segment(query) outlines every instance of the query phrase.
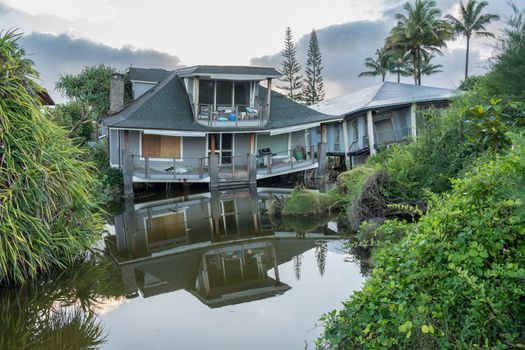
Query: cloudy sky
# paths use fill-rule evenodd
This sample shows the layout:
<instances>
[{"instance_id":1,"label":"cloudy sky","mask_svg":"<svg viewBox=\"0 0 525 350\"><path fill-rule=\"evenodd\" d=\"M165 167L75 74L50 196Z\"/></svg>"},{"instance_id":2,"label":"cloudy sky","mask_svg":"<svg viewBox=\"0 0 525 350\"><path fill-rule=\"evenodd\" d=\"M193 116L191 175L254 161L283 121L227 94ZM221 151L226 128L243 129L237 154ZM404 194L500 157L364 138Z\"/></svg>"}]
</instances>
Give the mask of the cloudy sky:
<instances>
[{"instance_id":1,"label":"cloudy sky","mask_svg":"<svg viewBox=\"0 0 525 350\"><path fill-rule=\"evenodd\" d=\"M150 0L146 2L137 0L0 0L0 30L17 27L26 34L21 42L41 73L42 83L58 101L62 100L52 88L60 73L78 73L83 66L104 63L123 69L130 66L173 69L180 66L202 64L279 66L284 33L287 26L291 27L298 46L299 58L304 63L309 33L313 29L317 29L323 57L324 73L328 98L376 83L379 78L357 78L358 73L364 69L363 61L382 45L385 37L394 23L394 13L402 11L401 6L406 0L279 0L252 1L248 0ZM422 84L456 88L462 76L465 51L463 38L449 43L444 57L439 57L436 62L444 65L444 72L424 79ZM474 39L471 55L471 72L478 75L485 70L494 44L494 40ZM489 0L488 10L503 17L510 12L505 0ZM443 13L456 13L458 0L436 0ZM496 32L504 25L500 22L491 25L490 29Z\"/></svg>"}]
</instances>

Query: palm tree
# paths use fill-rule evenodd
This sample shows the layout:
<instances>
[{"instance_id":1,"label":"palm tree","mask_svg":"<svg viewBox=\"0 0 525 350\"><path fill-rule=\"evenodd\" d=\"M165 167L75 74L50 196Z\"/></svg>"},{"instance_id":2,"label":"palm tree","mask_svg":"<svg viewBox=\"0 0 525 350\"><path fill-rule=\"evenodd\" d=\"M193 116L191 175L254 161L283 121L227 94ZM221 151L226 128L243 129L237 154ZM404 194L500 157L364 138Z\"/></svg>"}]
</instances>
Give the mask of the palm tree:
<instances>
[{"instance_id":1,"label":"palm tree","mask_svg":"<svg viewBox=\"0 0 525 350\"><path fill-rule=\"evenodd\" d=\"M414 5L407 2L403 7L407 12L407 16L401 13L396 14L397 23L391 31L389 36L385 41L385 46L388 50L393 49L403 50L410 53L412 57L414 78L416 85L421 85L421 75L422 53L423 51L441 54L440 49L446 47L445 41L452 37L452 29L449 23L445 20L441 18L441 11L437 8L435 0L416 0Z\"/></svg>"},{"instance_id":2,"label":"palm tree","mask_svg":"<svg viewBox=\"0 0 525 350\"><path fill-rule=\"evenodd\" d=\"M409 68L412 63L412 58L410 52L401 51L397 51L391 54L392 59L390 73L397 75L397 82L400 83L400 76L409 76L413 74L409 72Z\"/></svg>"},{"instance_id":3,"label":"palm tree","mask_svg":"<svg viewBox=\"0 0 525 350\"><path fill-rule=\"evenodd\" d=\"M433 55L427 52L423 51L422 50L421 61L421 67L420 71L421 75L429 76L430 75L442 72L441 68L443 68L444 67L440 64L432 64L431 62L435 57L435 55ZM413 67L408 67L407 71L409 74L413 74ZM420 80L419 85L421 85L421 77L419 78Z\"/></svg>"},{"instance_id":4,"label":"palm tree","mask_svg":"<svg viewBox=\"0 0 525 350\"><path fill-rule=\"evenodd\" d=\"M376 58L368 57L365 60L365 66L371 70L359 73L358 77L369 76L381 76L384 83L386 75L390 70L392 63L390 53L386 52L384 48L379 48L381 49L377 49L375 54Z\"/></svg>"},{"instance_id":5,"label":"palm tree","mask_svg":"<svg viewBox=\"0 0 525 350\"><path fill-rule=\"evenodd\" d=\"M487 1L468 0L466 6L464 4L462 0L460 0L460 10L459 19L451 15L447 15L446 17L454 28L457 34L465 36L467 40L465 68L465 81L468 77L469 53L470 40L473 34L486 37L494 37L493 33L486 31L485 26L494 20L498 20L499 16L495 14L482 14L483 9L488 5Z\"/></svg>"}]
</instances>

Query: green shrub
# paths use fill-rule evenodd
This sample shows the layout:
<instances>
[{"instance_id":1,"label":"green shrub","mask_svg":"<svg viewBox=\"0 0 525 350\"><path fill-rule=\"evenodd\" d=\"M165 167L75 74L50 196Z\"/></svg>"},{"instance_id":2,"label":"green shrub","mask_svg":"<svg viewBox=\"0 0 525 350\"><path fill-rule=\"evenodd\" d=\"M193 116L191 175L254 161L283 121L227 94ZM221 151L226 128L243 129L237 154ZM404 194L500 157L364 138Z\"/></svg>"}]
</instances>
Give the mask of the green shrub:
<instances>
[{"instance_id":1,"label":"green shrub","mask_svg":"<svg viewBox=\"0 0 525 350\"><path fill-rule=\"evenodd\" d=\"M67 268L87 249L91 246L101 231L103 223L98 212L98 204L92 197L97 184L92 172L92 165L84 161L85 153L73 144L64 130L44 116L43 108L38 96L41 89L35 82L37 75L30 60L26 59L23 51L17 44L18 35L11 31L0 35L0 145L0 283L22 283L56 267Z\"/></svg>"},{"instance_id":2,"label":"green shrub","mask_svg":"<svg viewBox=\"0 0 525 350\"><path fill-rule=\"evenodd\" d=\"M475 92L456 99L449 108L445 110L441 116L434 116L423 122L416 142L394 146L369 159L370 166L377 167L388 174L388 178L382 189L387 201L395 203L404 202L415 204L427 201L429 192L441 193L451 188L450 179L460 176L467 171L480 156L492 157L494 153L504 151L508 146L509 142L505 135L506 131L525 126L525 107L523 103L506 100L485 99Z\"/></svg>"},{"instance_id":3,"label":"green shrub","mask_svg":"<svg viewBox=\"0 0 525 350\"><path fill-rule=\"evenodd\" d=\"M315 192L301 188L295 188L289 196L284 199L281 214L283 216L296 216L319 215L323 215L330 212L333 208L336 201L334 197L328 194Z\"/></svg>"},{"instance_id":4,"label":"green shrub","mask_svg":"<svg viewBox=\"0 0 525 350\"><path fill-rule=\"evenodd\" d=\"M504 349L525 347L525 134L510 136L514 146L509 152L477 165L461 179L453 180L451 192L432 196L429 212L416 224L402 224L406 231L400 242L377 250L374 259L374 271L362 290L356 293L346 302L343 310L324 314L325 330L318 342L318 348L333 349L434 349L443 348L466 349Z\"/></svg>"}]
</instances>

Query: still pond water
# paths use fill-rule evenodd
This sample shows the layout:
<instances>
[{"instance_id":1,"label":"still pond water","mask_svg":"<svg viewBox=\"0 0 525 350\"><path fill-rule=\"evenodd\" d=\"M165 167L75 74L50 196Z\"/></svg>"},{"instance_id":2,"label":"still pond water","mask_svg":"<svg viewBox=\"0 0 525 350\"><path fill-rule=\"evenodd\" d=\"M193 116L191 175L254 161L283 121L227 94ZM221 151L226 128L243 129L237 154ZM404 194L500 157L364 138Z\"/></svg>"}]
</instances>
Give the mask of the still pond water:
<instances>
[{"instance_id":1,"label":"still pond water","mask_svg":"<svg viewBox=\"0 0 525 350\"><path fill-rule=\"evenodd\" d=\"M73 269L30 288L0 291L0 302L3 308L0 335L0 349L38 348L167 349L315 349L314 341L322 330L317 319L324 313L341 307L341 302L362 286L364 269L358 259L345 252L343 242L338 239L335 223L306 218L274 222L265 213L273 196L285 195L286 190L260 189L239 190L146 201L126 202L124 212L114 217L114 223L101 245L104 254L88 254L84 263Z\"/></svg>"}]
</instances>

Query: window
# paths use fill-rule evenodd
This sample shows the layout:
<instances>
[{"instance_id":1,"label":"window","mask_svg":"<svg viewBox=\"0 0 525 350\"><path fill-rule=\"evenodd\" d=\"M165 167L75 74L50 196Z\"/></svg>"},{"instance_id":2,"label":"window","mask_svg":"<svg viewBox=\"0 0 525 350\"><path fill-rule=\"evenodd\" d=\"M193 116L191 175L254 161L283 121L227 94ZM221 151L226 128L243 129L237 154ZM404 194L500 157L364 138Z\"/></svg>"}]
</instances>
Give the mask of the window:
<instances>
[{"instance_id":1,"label":"window","mask_svg":"<svg viewBox=\"0 0 525 350\"><path fill-rule=\"evenodd\" d=\"M199 83L199 104L209 104L213 105L214 103L214 81L208 80L200 80Z\"/></svg>"},{"instance_id":2,"label":"window","mask_svg":"<svg viewBox=\"0 0 525 350\"><path fill-rule=\"evenodd\" d=\"M219 158L220 164L231 164L232 160L233 152L233 134L215 134L213 138L211 133L208 136L208 154L210 154L212 149L212 140L215 139L215 145L214 149Z\"/></svg>"},{"instance_id":3,"label":"window","mask_svg":"<svg viewBox=\"0 0 525 350\"><path fill-rule=\"evenodd\" d=\"M374 122L376 138L376 144L381 145L390 143L394 141L394 131L393 126L392 119L388 118L389 119L385 119L378 121Z\"/></svg>"},{"instance_id":4,"label":"window","mask_svg":"<svg viewBox=\"0 0 525 350\"><path fill-rule=\"evenodd\" d=\"M179 137L169 136L151 135L144 134L142 137L142 157L163 158L172 158L181 159L181 138Z\"/></svg>"},{"instance_id":5,"label":"window","mask_svg":"<svg viewBox=\"0 0 525 350\"><path fill-rule=\"evenodd\" d=\"M249 97L250 87L250 83L248 82L235 82L235 105L247 106L250 104Z\"/></svg>"},{"instance_id":6,"label":"window","mask_svg":"<svg viewBox=\"0 0 525 350\"><path fill-rule=\"evenodd\" d=\"M216 94L216 105L231 106L232 104L233 82L229 81L217 81L216 83L217 87Z\"/></svg>"}]
</instances>

